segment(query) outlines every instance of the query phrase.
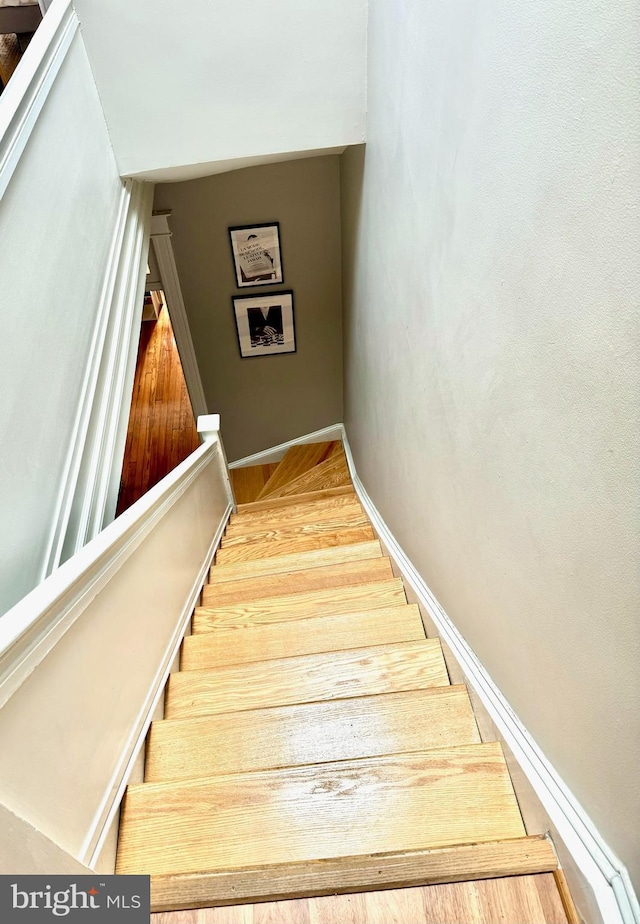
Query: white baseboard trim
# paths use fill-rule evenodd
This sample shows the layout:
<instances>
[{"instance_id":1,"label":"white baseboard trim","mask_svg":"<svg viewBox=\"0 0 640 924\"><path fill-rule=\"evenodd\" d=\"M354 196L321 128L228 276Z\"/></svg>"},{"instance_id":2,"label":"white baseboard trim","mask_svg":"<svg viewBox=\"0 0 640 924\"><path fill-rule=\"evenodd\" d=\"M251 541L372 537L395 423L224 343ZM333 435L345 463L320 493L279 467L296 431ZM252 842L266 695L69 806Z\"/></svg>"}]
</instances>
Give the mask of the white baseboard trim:
<instances>
[{"instance_id":1,"label":"white baseboard trim","mask_svg":"<svg viewBox=\"0 0 640 924\"><path fill-rule=\"evenodd\" d=\"M301 445L334 440L339 440L343 439L344 428L342 423L337 423L273 447L269 449L245 457L228 464L230 469L240 468L280 461L288 449L296 445Z\"/></svg>"},{"instance_id":2,"label":"white baseboard trim","mask_svg":"<svg viewBox=\"0 0 640 924\"><path fill-rule=\"evenodd\" d=\"M448 617L387 526L359 479L344 427L342 437L354 487L381 540L447 646L521 768L552 825L555 840L561 839L564 852L569 854L593 899L588 903L604 924L640 924L640 908L626 868L606 844L586 813L546 758L462 636Z\"/></svg>"},{"instance_id":3,"label":"white baseboard trim","mask_svg":"<svg viewBox=\"0 0 640 924\"><path fill-rule=\"evenodd\" d=\"M120 806L128 783L144 746L149 727L163 694L173 664L177 656L194 609L198 602L200 594L233 508L229 504L219 524L200 569L194 580L173 636L168 645L155 677L149 688L144 704L112 777L111 783L90 826L82 848L77 860L96 870L107 841L117 823Z\"/></svg>"}]
</instances>

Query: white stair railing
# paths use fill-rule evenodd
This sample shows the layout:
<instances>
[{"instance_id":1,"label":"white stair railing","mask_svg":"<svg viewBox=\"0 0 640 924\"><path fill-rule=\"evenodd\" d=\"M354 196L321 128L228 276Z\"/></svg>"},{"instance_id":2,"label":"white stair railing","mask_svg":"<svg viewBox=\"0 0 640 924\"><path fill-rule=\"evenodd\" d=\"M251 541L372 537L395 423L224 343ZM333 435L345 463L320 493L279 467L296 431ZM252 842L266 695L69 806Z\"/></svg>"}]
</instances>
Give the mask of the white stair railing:
<instances>
[{"instance_id":1,"label":"white stair railing","mask_svg":"<svg viewBox=\"0 0 640 924\"><path fill-rule=\"evenodd\" d=\"M234 502L216 414L198 418L198 429L204 441L186 460L0 619L0 810L7 810L80 863L112 873L114 853L111 837L124 789L138 766L138 760L150 721L161 705L164 686ZM0 836L0 872L12 872L11 840ZM30 872L56 872L34 868Z\"/></svg>"}]
</instances>

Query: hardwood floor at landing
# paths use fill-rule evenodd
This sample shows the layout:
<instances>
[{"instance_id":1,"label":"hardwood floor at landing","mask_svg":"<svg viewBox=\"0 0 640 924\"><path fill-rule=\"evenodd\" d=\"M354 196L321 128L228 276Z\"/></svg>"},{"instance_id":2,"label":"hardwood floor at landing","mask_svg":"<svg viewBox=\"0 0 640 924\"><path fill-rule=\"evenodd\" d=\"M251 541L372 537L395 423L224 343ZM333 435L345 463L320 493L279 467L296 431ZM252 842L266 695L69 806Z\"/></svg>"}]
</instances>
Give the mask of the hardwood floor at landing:
<instances>
[{"instance_id":1,"label":"hardwood floor at landing","mask_svg":"<svg viewBox=\"0 0 640 924\"><path fill-rule=\"evenodd\" d=\"M399 889L283 901L151 914L151 924L572 924L566 914L552 873Z\"/></svg>"},{"instance_id":2,"label":"hardwood floor at landing","mask_svg":"<svg viewBox=\"0 0 640 924\"><path fill-rule=\"evenodd\" d=\"M163 307L156 322L147 321L142 324L117 511L118 516L129 507L197 448L199 443L196 427L180 361L166 307Z\"/></svg>"}]
</instances>

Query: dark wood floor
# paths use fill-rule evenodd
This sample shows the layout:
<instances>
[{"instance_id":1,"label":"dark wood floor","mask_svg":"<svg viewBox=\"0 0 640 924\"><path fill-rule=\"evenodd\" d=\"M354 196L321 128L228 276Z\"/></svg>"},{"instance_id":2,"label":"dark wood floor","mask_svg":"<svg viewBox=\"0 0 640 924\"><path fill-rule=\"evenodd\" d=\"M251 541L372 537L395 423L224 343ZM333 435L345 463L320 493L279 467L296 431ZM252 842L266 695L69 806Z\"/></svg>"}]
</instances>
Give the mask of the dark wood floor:
<instances>
[{"instance_id":1,"label":"dark wood floor","mask_svg":"<svg viewBox=\"0 0 640 924\"><path fill-rule=\"evenodd\" d=\"M179 357L166 307L163 307L157 321L145 321L142 325L117 512L118 516L179 464L199 445L198 435Z\"/></svg>"}]
</instances>

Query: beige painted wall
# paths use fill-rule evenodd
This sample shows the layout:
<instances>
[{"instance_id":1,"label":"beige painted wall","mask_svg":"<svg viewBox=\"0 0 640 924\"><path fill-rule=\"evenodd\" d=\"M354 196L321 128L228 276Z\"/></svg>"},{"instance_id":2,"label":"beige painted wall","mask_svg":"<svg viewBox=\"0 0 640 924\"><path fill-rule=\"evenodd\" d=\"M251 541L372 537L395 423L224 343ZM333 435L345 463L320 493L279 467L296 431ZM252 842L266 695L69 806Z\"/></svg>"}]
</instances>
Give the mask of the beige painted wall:
<instances>
[{"instance_id":1,"label":"beige painted wall","mask_svg":"<svg viewBox=\"0 0 640 924\"><path fill-rule=\"evenodd\" d=\"M206 178L156 187L155 208L171 209L172 243L209 411L221 414L222 433L229 462L342 420L342 362L339 161L336 155L249 168ZM261 294L293 289L297 353L240 359L231 296ZM227 227L273 221L279 221L284 271L284 285L236 289Z\"/></svg>"},{"instance_id":2,"label":"beige painted wall","mask_svg":"<svg viewBox=\"0 0 640 924\"><path fill-rule=\"evenodd\" d=\"M343 236L345 243L345 422L360 476L387 523L542 749L640 886L640 635L639 322L640 82L637 65L638 6L631 0L607 6L552 0L530 3L407 0L399 19L396 0L370 0L367 153L352 148L343 157Z\"/></svg>"}]
</instances>

